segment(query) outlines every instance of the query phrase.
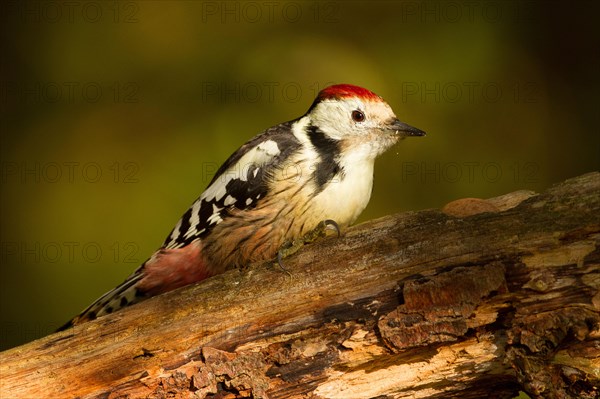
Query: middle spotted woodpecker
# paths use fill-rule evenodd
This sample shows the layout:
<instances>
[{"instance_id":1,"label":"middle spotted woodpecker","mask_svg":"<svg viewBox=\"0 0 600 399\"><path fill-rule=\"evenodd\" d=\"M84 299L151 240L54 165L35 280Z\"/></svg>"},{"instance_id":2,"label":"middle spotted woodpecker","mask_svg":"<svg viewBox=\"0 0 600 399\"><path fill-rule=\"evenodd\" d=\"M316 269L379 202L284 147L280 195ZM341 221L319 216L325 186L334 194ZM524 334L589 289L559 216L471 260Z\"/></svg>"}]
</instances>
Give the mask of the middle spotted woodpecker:
<instances>
[{"instance_id":1,"label":"middle spotted woodpecker","mask_svg":"<svg viewBox=\"0 0 600 399\"><path fill-rule=\"evenodd\" d=\"M374 159L405 136L424 136L424 132L400 121L389 106L381 97L366 89L348 84L340 84L323 89L305 114L300 118L274 126L251 139L230 156L218 170L207 188L184 214L158 250L119 286L105 294L62 328L91 320L147 298L202 280L231 268L247 266L252 263L274 259L282 245L308 234L324 221L329 219L338 229L343 229L355 221L368 203L372 191Z\"/></svg>"}]
</instances>

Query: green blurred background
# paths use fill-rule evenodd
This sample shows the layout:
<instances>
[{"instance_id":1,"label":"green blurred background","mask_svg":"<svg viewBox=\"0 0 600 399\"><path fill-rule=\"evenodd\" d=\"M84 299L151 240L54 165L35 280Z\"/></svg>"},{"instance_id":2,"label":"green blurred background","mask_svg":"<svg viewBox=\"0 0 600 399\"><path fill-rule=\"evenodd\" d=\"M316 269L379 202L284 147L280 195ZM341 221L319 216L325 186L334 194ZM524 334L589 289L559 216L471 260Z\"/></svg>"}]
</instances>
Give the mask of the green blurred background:
<instances>
[{"instance_id":1,"label":"green blurred background","mask_svg":"<svg viewBox=\"0 0 600 399\"><path fill-rule=\"evenodd\" d=\"M2 5L1 195L0 350L17 345L48 334L121 281L160 245L180 216L205 187L219 164L247 139L271 125L298 117L306 111L318 90L333 82L363 85L386 98L402 121L427 131L427 137L408 139L378 159L373 196L360 221L398 212L438 207L460 197L491 197L519 189L543 190L563 179L600 169L598 85L599 57L598 2L446 1L367 2L351 1L315 2L74 1L70 2L7 2Z\"/></svg>"}]
</instances>

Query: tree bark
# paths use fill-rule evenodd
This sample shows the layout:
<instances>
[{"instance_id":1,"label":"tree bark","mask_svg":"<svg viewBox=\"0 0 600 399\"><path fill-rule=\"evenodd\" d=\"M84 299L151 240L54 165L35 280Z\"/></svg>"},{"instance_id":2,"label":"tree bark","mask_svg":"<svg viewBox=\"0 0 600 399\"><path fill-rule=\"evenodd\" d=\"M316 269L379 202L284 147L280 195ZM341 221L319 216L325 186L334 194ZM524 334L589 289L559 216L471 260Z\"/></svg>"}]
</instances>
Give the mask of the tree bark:
<instances>
[{"instance_id":1,"label":"tree bark","mask_svg":"<svg viewBox=\"0 0 600 399\"><path fill-rule=\"evenodd\" d=\"M0 354L1 398L418 398L512 398L521 390L540 398L598 398L600 380L600 173L591 173L561 183L542 194L521 191L489 200L463 199L449 204L442 210L426 210L389 216L353 227L340 238L327 238L307 246L284 262L289 274L272 264L255 265L243 271L233 270L197 284L156 297L122 311L4 352Z\"/></svg>"}]
</instances>

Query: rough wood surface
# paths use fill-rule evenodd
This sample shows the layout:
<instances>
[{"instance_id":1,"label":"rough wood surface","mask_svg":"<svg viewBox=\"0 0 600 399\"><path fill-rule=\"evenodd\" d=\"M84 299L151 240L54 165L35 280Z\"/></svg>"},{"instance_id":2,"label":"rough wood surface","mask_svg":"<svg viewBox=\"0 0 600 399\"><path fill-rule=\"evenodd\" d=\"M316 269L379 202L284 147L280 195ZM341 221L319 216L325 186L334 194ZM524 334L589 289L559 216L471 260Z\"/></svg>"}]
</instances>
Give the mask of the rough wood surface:
<instances>
[{"instance_id":1,"label":"rough wood surface","mask_svg":"<svg viewBox=\"0 0 600 399\"><path fill-rule=\"evenodd\" d=\"M600 173L591 173L562 183L541 194L521 191L490 200L464 199L449 204L442 210L429 210L389 216L351 228L342 238L326 239L306 247L286 261L289 275L272 265L256 265L244 271L232 271L71 329L4 352L0 354L0 397L5 398L354 398L483 398L511 398L520 390L539 398L598 398L600 378Z\"/></svg>"}]
</instances>

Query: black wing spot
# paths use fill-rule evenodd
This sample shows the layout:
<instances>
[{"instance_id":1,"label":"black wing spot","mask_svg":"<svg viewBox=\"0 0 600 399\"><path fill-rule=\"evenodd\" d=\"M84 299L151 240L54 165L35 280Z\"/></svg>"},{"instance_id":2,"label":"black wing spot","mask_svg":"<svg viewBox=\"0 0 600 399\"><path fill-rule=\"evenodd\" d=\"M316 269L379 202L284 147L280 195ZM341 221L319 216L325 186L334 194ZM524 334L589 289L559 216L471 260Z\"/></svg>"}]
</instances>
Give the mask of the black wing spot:
<instances>
[{"instance_id":1,"label":"black wing spot","mask_svg":"<svg viewBox=\"0 0 600 399\"><path fill-rule=\"evenodd\" d=\"M227 192L237 200L233 206L238 209L250 209L256 207L256 203L254 200L250 205L245 204L247 199L253 199L262 194L264 195L267 191L267 183L264 174L264 168L258 168L254 167L248 171L247 181L236 179L231 180L227 185ZM253 174L256 169L257 173Z\"/></svg>"},{"instance_id":2,"label":"black wing spot","mask_svg":"<svg viewBox=\"0 0 600 399\"><path fill-rule=\"evenodd\" d=\"M190 207L184 214L181 219L181 224L178 232L178 236L182 236L183 235L187 232L191 225L192 207Z\"/></svg>"},{"instance_id":3,"label":"black wing spot","mask_svg":"<svg viewBox=\"0 0 600 399\"><path fill-rule=\"evenodd\" d=\"M219 201L210 201L202 200L201 203L199 213L199 227L207 227L209 217L214 214L213 204L220 208L223 207L218 205Z\"/></svg>"}]
</instances>

